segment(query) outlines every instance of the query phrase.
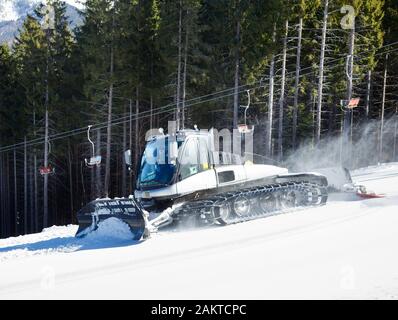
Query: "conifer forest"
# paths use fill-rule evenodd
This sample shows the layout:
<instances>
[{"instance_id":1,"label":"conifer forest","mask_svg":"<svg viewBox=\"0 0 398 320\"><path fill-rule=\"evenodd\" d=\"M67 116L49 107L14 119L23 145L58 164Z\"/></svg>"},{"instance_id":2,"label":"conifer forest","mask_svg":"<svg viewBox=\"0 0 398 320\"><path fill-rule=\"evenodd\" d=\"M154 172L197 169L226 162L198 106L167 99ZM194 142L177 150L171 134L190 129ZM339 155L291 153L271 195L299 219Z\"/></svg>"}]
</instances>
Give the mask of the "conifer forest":
<instances>
[{"instance_id":1,"label":"conifer forest","mask_svg":"<svg viewBox=\"0 0 398 320\"><path fill-rule=\"evenodd\" d=\"M292 166L298 152L313 159L317 157L316 150L325 150L322 146L339 140L338 147L344 149L344 156L330 153L330 162L340 162L351 168L398 160L398 0L87 0L78 8L79 24L73 25L62 0L47 0L37 5L34 11L27 14L13 41L0 43L0 238L37 232L49 226L76 223L76 212L93 199L107 197L121 197L133 194L135 186L135 172L127 168L124 162L124 151L130 149L135 168L145 145L145 133L152 128L168 128L168 121L176 120L180 128L225 128L232 130L245 121L254 128L254 151L263 161ZM88 166L85 159L100 155L102 160L98 166ZM356 148L357 144L370 146L371 151L364 155ZM244 120L244 109L249 97L250 107Z\"/></svg>"}]
</instances>

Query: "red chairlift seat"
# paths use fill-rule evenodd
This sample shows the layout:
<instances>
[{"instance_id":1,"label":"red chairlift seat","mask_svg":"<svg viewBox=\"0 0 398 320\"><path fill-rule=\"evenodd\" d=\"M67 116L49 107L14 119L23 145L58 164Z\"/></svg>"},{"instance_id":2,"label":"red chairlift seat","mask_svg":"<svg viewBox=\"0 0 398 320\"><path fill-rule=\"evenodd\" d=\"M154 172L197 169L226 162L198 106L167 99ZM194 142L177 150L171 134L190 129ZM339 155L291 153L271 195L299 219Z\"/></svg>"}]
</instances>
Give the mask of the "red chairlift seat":
<instances>
[{"instance_id":1,"label":"red chairlift seat","mask_svg":"<svg viewBox=\"0 0 398 320\"><path fill-rule=\"evenodd\" d=\"M238 131L241 133L252 133L254 129L254 126L250 126L250 128L248 125L244 124L239 124L238 127Z\"/></svg>"},{"instance_id":2,"label":"red chairlift seat","mask_svg":"<svg viewBox=\"0 0 398 320\"><path fill-rule=\"evenodd\" d=\"M39 169L39 171L42 176L53 174L55 173L55 169L50 165L46 166L41 166Z\"/></svg>"},{"instance_id":3,"label":"red chairlift seat","mask_svg":"<svg viewBox=\"0 0 398 320\"><path fill-rule=\"evenodd\" d=\"M347 106L348 109L353 109L357 107L358 107L358 106L360 99L361 98L352 98L349 102Z\"/></svg>"}]
</instances>

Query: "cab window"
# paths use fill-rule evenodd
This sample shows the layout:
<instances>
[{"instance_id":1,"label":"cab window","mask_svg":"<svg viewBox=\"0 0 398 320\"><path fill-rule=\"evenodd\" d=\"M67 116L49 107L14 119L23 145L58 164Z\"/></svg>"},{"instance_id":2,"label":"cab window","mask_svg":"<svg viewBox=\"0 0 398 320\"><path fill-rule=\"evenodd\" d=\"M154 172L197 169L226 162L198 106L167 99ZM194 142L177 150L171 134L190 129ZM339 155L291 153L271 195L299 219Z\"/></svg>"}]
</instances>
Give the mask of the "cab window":
<instances>
[{"instance_id":1,"label":"cab window","mask_svg":"<svg viewBox=\"0 0 398 320\"><path fill-rule=\"evenodd\" d=\"M210 169L209 156L207 142L205 139L200 139L198 140L199 144L199 159L200 159L199 163L200 167L200 171L204 171Z\"/></svg>"},{"instance_id":2,"label":"cab window","mask_svg":"<svg viewBox=\"0 0 398 320\"><path fill-rule=\"evenodd\" d=\"M198 151L198 145L196 139L192 138L187 141L182 152L182 156L180 160L180 171L179 173L180 181L200 172L199 158Z\"/></svg>"}]
</instances>

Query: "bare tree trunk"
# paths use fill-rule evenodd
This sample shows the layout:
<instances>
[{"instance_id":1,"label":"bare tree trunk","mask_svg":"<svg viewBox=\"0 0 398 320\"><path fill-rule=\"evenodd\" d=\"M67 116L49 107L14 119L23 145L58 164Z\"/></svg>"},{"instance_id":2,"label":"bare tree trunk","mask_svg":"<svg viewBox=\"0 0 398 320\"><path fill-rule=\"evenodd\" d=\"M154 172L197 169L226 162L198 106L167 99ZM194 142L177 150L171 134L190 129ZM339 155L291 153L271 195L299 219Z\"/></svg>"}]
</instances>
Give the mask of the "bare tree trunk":
<instances>
[{"instance_id":1,"label":"bare tree trunk","mask_svg":"<svg viewBox=\"0 0 398 320\"><path fill-rule=\"evenodd\" d=\"M139 147L139 118L138 120L139 112L139 89L137 86L136 91L136 102L135 121L135 159L134 164L136 165L138 161Z\"/></svg>"},{"instance_id":2,"label":"bare tree trunk","mask_svg":"<svg viewBox=\"0 0 398 320\"><path fill-rule=\"evenodd\" d=\"M120 168L121 162L120 164L121 157L119 156L123 154L117 150L117 155L115 161L115 167L114 171L115 181L114 180L115 191L114 189L115 194L119 195L121 194L120 177Z\"/></svg>"},{"instance_id":3,"label":"bare tree trunk","mask_svg":"<svg viewBox=\"0 0 398 320\"><path fill-rule=\"evenodd\" d=\"M6 237L9 237L11 234L11 192L10 173L10 159L9 152L7 152L6 155L6 162L7 188L6 186L7 194L7 208L6 212L7 214L5 218L6 218L5 225L6 223Z\"/></svg>"},{"instance_id":4,"label":"bare tree trunk","mask_svg":"<svg viewBox=\"0 0 398 320\"><path fill-rule=\"evenodd\" d=\"M75 164L75 187L74 189L76 193L76 195L79 195L78 202L78 203L81 208L84 204L84 194L82 194L82 192L80 188L79 176L80 172L80 161L76 161ZM78 146L74 148L74 152L75 154L79 154L79 146Z\"/></svg>"},{"instance_id":5,"label":"bare tree trunk","mask_svg":"<svg viewBox=\"0 0 398 320\"><path fill-rule=\"evenodd\" d=\"M237 22L236 31L236 38L235 59L235 64L234 85L234 100L233 119L233 128L236 129L238 125L238 120L239 98L239 80L240 58L240 21Z\"/></svg>"},{"instance_id":6,"label":"bare tree trunk","mask_svg":"<svg viewBox=\"0 0 398 320\"><path fill-rule=\"evenodd\" d=\"M73 192L74 192L73 188L73 184L72 165L72 153L70 144L70 140L68 138L68 163L69 183L70 205L71 223L75 222L74 221L74 201Z\"/></svg>"},{"instance_id":7,"label":"bare tree trunk","mask_svg":"<svg viewBox=\"0 0 398 320\"><path fill-rule=\"evenodd\" d=\"M38 175L37 156L36 152L35 150L34 157L34 201L35 221L35 227L36 231L39 231L39 213L38 204L39 206L38 197Z\"/></svg>"},{"instance_id":8,"label":"bare tree trunk","mask_svg":"<svg viewBox=\"0 0 398 320\"><path fill-rule=\"evenodd\" d=\"M267 123L268 127L267 126L266 145L266 154L268 157L272 157L272 142L273 120L273 106L274 82L275 54L272 54L270 66L269 79L269 86L268 109L268 119ZM276 24L274 24L273 38L273 42L275 42L276 32Z\"/></svg>"},{"instance_id":9,"label":"bare tree trunk","mask_svg":"<svg viewBox=\"0 0 398 320\"><path fill-rule=\"evenodd\" d=\"M19 227L18 229L19 223L18 203L18 193L17 174L17 168L16 153L16 149L14 149L13 153L13 157L14 167L13 165L14 171L14 202L15 222L15 235L18 235L19 233Z\"/></svg>"},{"instance_id":10,"label":"bare tree trunk","mask_svg":"<svg viewBox=\"0 0 398 320\"><path fill-rule=\"evenodd\" d=\"M317 100L317 119L316 123L315 144L317 144L320 142L321 132L322 108L323 91L324 69L324 60L325 56L326 36L327 26L328 12L328 8L329 0L325 0L323 23L322 35L321 50L319 73L318 91Z\"/></svg>"},{"instance_id":11,"label":"bare tree trunk","mask_svg":"<svg viewBox=\"0 0 398 320\"><path fill-rule=\"evenodd\" d=\"M295 150L297 146L296 145L297 133L298 111L298 106L299 84L300 80L301 62L301 52L302 36L303 20L304 19L300 18L299 23L298 37L298 41L296 57L296 63L295 86L294 99L293 116L292 139L292 146L293 150Z\"/></svg>"},{"instance_id":12,"label":"bare tree trunk","mask_svg":"<svg viewBox=\"0 0 398 320\"><path fill-rule=\"evenodd\" d=\"M154 83L153 85L154 77L154 70L153 57L152 55L151 68L150 72L151 82L150 99L150 128L148 129L152 129L153 127L153 93Z\"/></svg>"},{"instance_id":13,"label":"bare tree trunk","mask_svg":"<svg viewBox=\"0 0 398 320\"><path fill-rule=\"evenodd\" d=\"M2 167L1 172L1 176L0 178L2 187L1 194L2 201L3 207L2 209L0 222L1 224L1 229L0 234L1 232L1 237L7 237L8 232L8 228L7 217L9 214L9 196L8 179L9 181L8 174L9 176L8 163L9 157L7 152L6 154L2 153L1 158L2 158L1 165Z\"/></svg>"},{"instance_id":14,"label":"bare tree trunk","mask_svg":"<svg viewBox=\"0 0 398 320\"><path fill-rule=\"evenodd\" d=\"M58 224L58 215L57 196L57 179L52 179L51 183L52 185L52 198L51 196L52 204L52 219L51 223L54 224Z\"/></svg>"},{"instance_id":15,"label":"bare tree trunk","mask_svg":"<svg viewBox=\"0 0 398 320\"><path fill-rule=\"evenodd\" d=\"M34 229L36 232L39 231L39 219L38 214L39 216L38 209L38 177L37 156L37 152L35 148L33 150L33 172L34 192ZM36 137L36 113L34 109L33 114L33 125L34 137Z\"/></svg>"},{"instance_id":16,"label":"bare tree trunk","mask_svg":"<svg viewBox=\"0 0 398 320\"><path fill-rule=\"evenodd\" d=\"M7 191L7 155L6 153L2 153L1 157L2 161L1 162L1 166L0 179L2 188L1 191L2 206L3 205L0 215L0 238L6 237L7 229L6 221L7 209L7 195L6 197Z\"/></svg>"},{"instance_id":17,"label":"bare tree trunk","mask_svg":"<svg viewBox=\"0 0 398 320\"><path fill-rule=\"evenodd\" d=\"M150 129L154 128L153 127L153 96L151 92L150 97ZM184 103L183 106L184 108Z\"/></svg>"},{"instance_id":18,"label":"bare tree trunk","mask_svg":"<svg viewBox=\"0 0 398 320\"><path fill-rule=\"evenodd\" d=\"M396 107L394 118L394 132L393 149L393 161L394 163L397 159L396 157L397 141L397 136L398 120L397 122L398 114L398 107Z\"/></svg>"},{"instance_id":19,"label":"bare tree trunk","mask_svg":"<svg viewBox=\"0 0 398 320\"><path fill-rule=\"evenodd\" d=\"M0 195L2 206L0 214L0 238L6 237L6 232L7 227L6 223L7 207L7 195L6 197L7 189L7 164L6 153L1 153L1 164L0 179L1 189L0 191L1 195Z\"/></svg>"},{"instance_id":20,"label":"bare tree trunk","mask_svg":"<svg viewBox=\"0 0 398 320\"><path fill-rule=\"evenodd\" d=\"M81 182L83 194L82 200L83 198L83 202L85 202L86 198L85 184L84 181L83 166L83 162L81 160L80 164L80 168Z\"/></svg>"},{"instance_id":21,"label":"bare tree trunk","mask_svg":"<svg viewBox=\"0 0 398 320\"><path fill-rule=\"evenodd\" d=\"M48 226L48 174L44 174L44 181L43 202L43 228L47 228ZM45 115L45 136L44 157L44 167L47 168L48 166L48 114L48 110L46 110Z\"/></svg>"},{"instance_id":22,"label":"bare tree trunk","mask_svg":"<svg viewBox=\"0 0 398 320\"><path fill-rule=\"evenodd\" d=\"M90 195L91 199L94 199L96 194L96 188L95 184L96 184L95 174L95 170L90 170Z\"/></svg>"},{"instance_id":23,"label":"bare tree trunk","mask_svg":"<svg viewBox=\"0 0 398 320\"><path fill-rule=\"evenodd\" d=\"M341 165L342 167L344 164L343 154L344 136L344 117L342 117L340 121L340 132L339 149L339 162Z\"/></svg>"},{"instance_id":24,"label":"bare tree trunk","mask_svg":"<svg viewBox=\"0 0 398 320\"><path fill-rule=\"evenodd\" d=\"M109 195L110 173L111 148L112 122L111 124L112 118L112 111L113 89L113 84L112 82L109 89L108 110L108 118L107 133L106 154L105 172L104 193L107 198Z\"/></svg>"},{"instance_id":25,"label":"bare tree trunk","mask_svg":"<svg viewBox=\"0 0 398 320\"><path fill-rule=\"evenodd\" d=\"M28 192L27 188L28 186L27 181L28 183L27 176L27 154L26 135L24 138L24 233L27 234L28 232Z\"/></svg>"},{"instance_id":26,"label":"bare tree trunk","mask_svg":"<svg viewBox=\"0 0 398 320\"><path fill-rule=\"evenodd\" d=\"M379 142L380 140L379 147L379 155L378 160L380 164L384 159L383 158L383 144L384 124L385 107L386 93L386 84L387 80L388 60L389 57L387 53L386 55L385 62L385 67L383 81L382 105L381 110L381 116L380 131L380 135Z\"/></svg>"},{"instance_id":27,"label":"bare tree trunk","mask_svg":"<svg viewBox=\"0 0 398 320\"><path fill-rule=\"evenodd\" d=\"M347 58L347 71L346 69L348 79L347 84L347 104L351 100L352 96L353 82L354 55L355 35L355 30L356 29L352 28L350 33L349 44L349 52ZM352 118L353 116L351 108L344 111L344 144L346 149L344 162L352 160Z\"/></svg>"},{"instance_id":28,"label":"bare tree trunk","mask_svg":"<svg viewBox=\"0 0 398 320\"><path fill-rule=\"evenodd\" d=\"M177 81L176 102L176 118L177 130L181 129L180 128L180 118L181 112L180 108L181 82L181 77L182 49L182 0L180 0L179 3L179 21L178 42L178 55L177 76Z\"/></svg>"},{"instance_id":29,"label":"bare tree trunk","mask_svg":"<svg viewBox=\"0 0 398 320\"><path fill-rule=\"evenodd\" d=\"M121 192L123 197L126 196L126 170L126 165L123 160L124 152L125 150L126 152L127 144L127 125L125 121L123 123L123 134L122 147L123 151L121 155L122 155L122 192ZM126 107L124 107L124 114L126 114Z\"/></svg>"},{"instance_id":30,"label":"bare tree trunk","mask_svg":"<svg viewBox=\"0 0 398 320\"><path fill-rule=\"evenodd\" d=\"M101 197L102 193L101 168L101 166L96 166L96 197L99 198ZM97 129L96 134L96 156L100 156L101 154L101 133L100 129Z\"/></svg>"},{"instance_id":31,"label":"bare tree trunk","mask_svg":"<svg viewBox=\"0 0 398 320\"><path fill-rule=\"evenodd\" d=\"M31 231L32 233L36 232L35 222L34 205L34 182L33 178L34 176L33 159L33 155L30 155L29 176L29 209L30 219Z\"/></svg>"},{"instance_id":32,"label":"bare tree trunk","mask_svg":"<svg viewBox=\"0 0 398 320\"><path fill-rule=\"evenodd\" d=\"M0 238L4 237L3 236L4 228L4 224L3 217L4 219L5 208L4 189L3 185L4 185L3 163L3 155L4 154L0 153L0 200L1 204L0 209Z\"/></svg>"},{"instance_id":33,"label":"bare tree trunk","mask_svg":"<svg viewBox=\"0 0 398 320\"><path fill-rule=\"evenodd\" d=\"M366 105L365 116L367 120L369 118L370 106L371 87L371 82L372 72L371 70L368 71L367 80L367 84L366 101Z\"/></svg>"},{"instance_id":34,"label":"bare tree trunk","mask_svg":"<svg viewBox=\"0 0 398 320\"><path fill-rule=\"evenodd\" d=\"M1 203L0 224L0 238L5 237L6 232L6 228L5 217L7 210L7 206L6 202L7 200L5 194L6 194L6 190L5 163L5 155L1 152L0 159L0 182L1 186L0 193Z\"/></svg>"},{"instance_id":35,"label":"bare tree trunk","mask_svg":"<svg viewBox=\"0 0 398 320\"><path fill-rule=\"evenodd\" d=\"M282 70L281 88L281 92L279 102L279 116L278 139L278 161L282 161L283 157L283 124L284 112L285 90L286 65L287 42L288 32L288 20L286 20L285 25L285 34L283 46Z\"/></svg>"},{"instance_id":36,"label":"bare tree trunk","mask_svg":"<svg viewBox=\"0 0 398 320\"><path fill-rule=\"evenodd\" d=\"M113 34L115 26L115 15L113 12L112 33L112 40L110 56L110 72L109 76L110 80L109 90L108 103L108 109L107 132L106 156L105 170L105 174L104 191L106 197L109 197L110 173L111 151L112 129L112 116L113 98L114 82L113 84L114 68L114 51Z\"/></svg>"},{"instance_id":37,"label":"bare tree trunk","mask_svg":"<svg viewBox=\"0 0 398 320\"><path fill-rule=\"evenodd\" d=\"M132 127L132 110L133 106L132 103L132 99L130 99L129 104L129 149L132 155L133 149L132 150L133 146ZM133 180L132 182L133 175L132 177L133 172L131 169L129 172L129 194L131 195L133 192ZM132 165L136 165L136 163L135 163Z\"/></svg>"},{"instance_id":38,"label":"bare tree trunk","mask_svg":"<svg viewBox=\"0 0 398 320\"><path fill-rule=\"evenodd\" d=\"M46 58L46 72L45 85L46 89L45 98L45 135L44 158L44 167L48 167L48 147L49 140L48 142L49 126L48 121L49 99L49 62L50 64L49 48L50 44L49 39L49 29L47 29L46 32L47 47ZM43 198L43 228L48 228L48 174L44 174Z\"/></svg>"},{"instance_id":39,"label":"bare tree trunk","mask_svg":"<svg viewBox=\"0 0 398 320\"><path fill-rule=\"evenodd\" d=\"M182 129L185 129L185 121L186 115L185 116L186 109L185 111L186 92L186 88L187 68L188 50L189 30L187 25L186 30L185 40L184 57L184 61L183 80L183 84L182 103ZM187 16L189 14L188 10L187 12Z\"/></svg>"},{"instance_id":40,"label":"bare tree trunk","mask_svg":"<svg viewBox=\"0 0 398 320\"><path fill-rule=\"evenodd\" d=\"M311 95L310 99L311 99L310 103L311 107L312 123L312 148L314 148L315 144L315 138L316 124L315 110L317 98L317 96L312 93L312 91L311 90Z\"/></svg>"}]
</instances>

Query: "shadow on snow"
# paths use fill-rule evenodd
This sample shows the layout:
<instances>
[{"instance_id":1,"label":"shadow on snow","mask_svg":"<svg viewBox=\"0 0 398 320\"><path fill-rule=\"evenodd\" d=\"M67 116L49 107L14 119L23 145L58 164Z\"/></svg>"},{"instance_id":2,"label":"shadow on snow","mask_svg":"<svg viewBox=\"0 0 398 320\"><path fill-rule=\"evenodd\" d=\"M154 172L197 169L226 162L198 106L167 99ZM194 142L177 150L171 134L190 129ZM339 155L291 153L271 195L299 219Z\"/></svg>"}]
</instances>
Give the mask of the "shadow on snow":
<instances>
[{"instance_id":1,"label":"shadow on snow","mask_svg":"<svg viewBox=\"0 0 398 320\"><path fill-rule=\"evenodd\" d=\"M31 243L19 244L0 248L0 253L4 253L9 252L16 250L25 250L34 252L37 251L65 252L65 253L86 250L92 250L110 248L120 247L124 247L134 245L141 243L143 241L138 241L122 239L109 238L105 237L91 238L89 236L85 238L77 238L70 236L72 237L61 237L44 240L39 241Z\"/></svg>"}]
</instances>

